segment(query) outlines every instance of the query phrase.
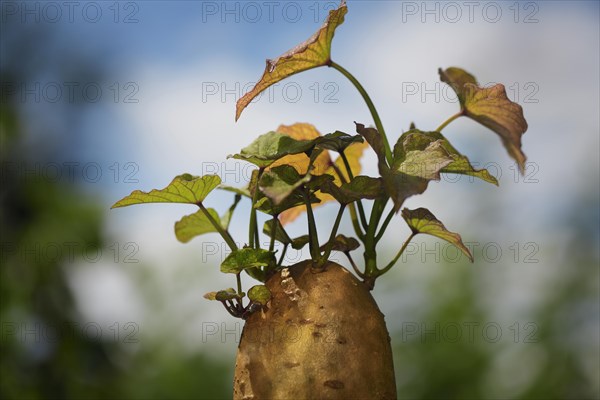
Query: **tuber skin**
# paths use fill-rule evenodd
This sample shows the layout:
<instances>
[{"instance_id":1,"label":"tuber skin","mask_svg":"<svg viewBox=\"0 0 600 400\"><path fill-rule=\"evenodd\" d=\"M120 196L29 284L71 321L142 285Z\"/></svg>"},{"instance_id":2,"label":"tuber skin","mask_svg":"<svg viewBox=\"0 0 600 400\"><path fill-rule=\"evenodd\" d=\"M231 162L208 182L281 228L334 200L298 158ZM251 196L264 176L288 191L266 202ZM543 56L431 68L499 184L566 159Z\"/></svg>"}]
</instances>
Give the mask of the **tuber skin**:
<instances>
[{"instance_id":1,"label":"tuber skin","mask_svg":"<svg viewBox=\"0 0 600 400\"><path fill-rule=\"evenodd\" d=\"M238 349L234 380L234 399L396 399L396 390L391 345L384 318L366 285L343 267L333 262L328 262L320 269L315 268L311 259L276 272L266 283L273 296L266 308L250 315L245 324Z\"/></svg>"}]
</instances>

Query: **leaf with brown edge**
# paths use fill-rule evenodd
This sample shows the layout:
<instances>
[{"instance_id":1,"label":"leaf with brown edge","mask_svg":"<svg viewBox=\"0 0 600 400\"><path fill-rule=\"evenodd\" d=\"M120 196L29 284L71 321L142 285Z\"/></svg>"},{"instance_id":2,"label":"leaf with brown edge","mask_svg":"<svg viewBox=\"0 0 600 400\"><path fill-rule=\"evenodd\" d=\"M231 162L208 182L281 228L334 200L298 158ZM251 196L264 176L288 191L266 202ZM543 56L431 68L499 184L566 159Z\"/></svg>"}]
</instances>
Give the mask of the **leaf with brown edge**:
<instances>
[{"instance_id":1,"label":"leaf with brown edge","mask_svg":"<svg viewBox=\"0 0 600 400\"><path fill-rule=\"evenodd\" d=\"M217 175L207 175L200 177L187 174L183 174L174 178L170 184L165 188L159 190L155 189L148 192L144 192L137 190L115 203L111 208L123 207L137 204L154 203L174 203L197 204L203 201L208 195L213 190L220 185L222 179Z\"/></svg>"},{"instance_id":2,"label":"leaf with brown edge","mask_svg":"<svg viewBox=\"0 0 600 400\"><path fill-rule=\"evenodd\" d=\"M437 140L431 142L424 150L414 150L408 151L405 155L405 159L393 166L393 169L407 175L413 176L429 180L440 180L440 171L445 167L453 162L453 160L444 148L441 140Z\"/></svg>"},{"instance_id":3,"label":"leaf with brown edge","mask_svg":"<svg viewBox=\"0 0 600 400\"><path fill-rule=\"evenodd\" d=\"M343 151L349 163L353 176L358 176L361 171L361 167L360 160L365 150L368 146L367 142L358 142L350 145ZM324 173L334 176L333 184L340 186L345 182L350 181L349 176L341 156L338 156L334 163ZM295 220L307 210L303 204L289 209L281 213L279 217L282 225L289 224ZM328 193L317 192L315 195L321 202L313 205L313 209L336 199Z\"/></svg>"},{"instance_id":4,"label":"leaf with brown edge","mask_svg":"<svg viewBox=\"0 0 600 400\"><path fill-rule=\"evenodd\" d=\"M250 162L261 168L265 168L272 165L276 161L289 155L301 154L308 151L311 151L314 146L313 140L298 140L282 133L272 131L265 134L261 135L249 145L241 150L240 153L228 156L228 158L234 158Z\"/></svg>"},{"instance_id":5,"label":"leaf with brown edge","mask_svg":"<svg viewBox=\"0 0 600 400\"><path fill-rule=\"evenodd\" d=\"M406 199L414 195L423 193L427 188L429 181L440 179L440 173L444 168L452 163L453 159L444 146L443 140L426 137L422 135L404 133L399 139L394 148L392 169L381 163L379 168L383 181L385 190L394 203L394 209L397 213Z\"/></svg>"},{"instance_id":6,"label":"leaf with brown edge","mask_svg":"<svg viewBox=\"0 0 600 400\"><path fill-rule=\"evenodd\" d=\"M242 298L238 294L236 290L232 288L228 288L223 290L205 293L203 297L208 300L217 301L223 301L232 300L238 298Z\"/></svg>"},{"instance_id":7,"label":"leaf with brown edge","mask_svg":"<svg viewBox=\"0 0 600 400\"><path fill-rule=\"evenodd\" d=\"M385 190L392 200L394 204L394 211L397 212L401 207L406 199L414 195L422 194L427 188L429 180L395 171L388 168L383 168L381 174Z\"/></svg>"},{"instance_id":8,"label":"leaf with brown edge","mask_svg":"<svg viewBox=\"0 0 600 400\"><path fill-rule=\"evenodd\" d=\"M376 154L378 159L380 169L387 166L386 157L386 152L383 138L381 134L377 129L372 127L366 128L363 124L355 122L356 128L357 133L364 137Z\"/></svg>"},{"instance_id":9,"label":"leaf with brown edge","mask_svg":"<svg viewBox=\"0 0 600 400\"><path fill-rule=\"evenodd\" d=\"M286 135L298 141L310 141L322 137L319 131L312 125L307 123L296 123L292 125L280 125L275 132ZM304 175L308 172L308 167L311 159L304 153L297 153L299 154L288 155L276 161L272 164L266 170L282 165L291 165L297 170L299 174ZM323 150L317 157L313 163L312 175L322 175L331 166L332 161L328 152Z\"/></svg>"},{"instance_id":10,"label":"leaf with brown edge","mask_svg":"<svg viewBox=\"0 0 600 400\"><path fill-rule=\"evenodd\" d=\"M259 190L272 201L274 205L278 205L303 184L310 180L310 175L300 175L293 166L285 165L281 165L263 173L259 183Z\"/></svg>"},{"instance_id":11,"label":"leaf with brown edge","mask_svg":"<svg viewBox=\"0 0 600 400\"><path fill-rule=\"evenodd\" d=\"M451 173L467 175L479 178L493 184L498 185L498 180L485 169L478 170L473 167L467 157L458 152L442 134L438 132L426 132L414 128L402 134L394 147L393 156L394 160L404 160L406 157L406 153L412 150L420 150L424 149L434 141L441 141L443 147L454 161L446 166L439 172L446 173Z\"/></svg>"},{"instance_id":12,"label":"leaf with brown edge","mask_svg":"<svg viewBox=\"0 0 600 400\"><path fill-rule=\"evenodd\" d=\"M344 17L347 11L346 1L342 0L338 8L330 11L328 16L321 28L306 41L297 46L273 60L267 60L265 69L261 78L253 88L236 102L236 121L238 120L242 112L253 99L268 87L288 77L300 72L314 68L326 65L330 62L330 58L331 44L336 28L344 22Z\"/></svg>"},{"instance_id":13,"label":"leaf with brown edge","mask_svg":"<svg viewBox=\"0 0 600 400\"><path fill-rule=\"evenodd\" d=\"M349 182L344 183L339 187L335 185L333 176L325 174L317 177L313 177L308 186L318 190L323 193L333 196L340 204L346 205L362 199L376 199L384 196L384 192L382 179L365 176L357 176Z\"/></svg>"},{"instance_id":14,"label":"leaf with brown edge","mask_svg":"<svg viewBox=\"0 0 600 400\"><path fill-rule=\"evenodd\" d=\"M445 70L439 69L440 79L451 86L457 94L464 115L487 127L499 135L510 156L515 159L521 172L524 173L526 157L521 148L521 138L528 128L527 122L524 117L522 106L508 99L504 85L498 84L488 88L480 88L475 78L470 74L459 68L452 67Z\"/></svg>"},{"instance_id":15,"label":"leaf with brown edge","mask_svg":"<svg viewBox=\"0 0 600 400\"><path fill-rule=\"evenodd\" d=\"M431 235L447 241L458 248L473 262L473 256L464 244L460 235L456 233L448 231L444 225L426 208L419 208L414 210L410 210L405 207L402 211L402 215L414 234L422 233Z\"/></svg>"}]
</instances>

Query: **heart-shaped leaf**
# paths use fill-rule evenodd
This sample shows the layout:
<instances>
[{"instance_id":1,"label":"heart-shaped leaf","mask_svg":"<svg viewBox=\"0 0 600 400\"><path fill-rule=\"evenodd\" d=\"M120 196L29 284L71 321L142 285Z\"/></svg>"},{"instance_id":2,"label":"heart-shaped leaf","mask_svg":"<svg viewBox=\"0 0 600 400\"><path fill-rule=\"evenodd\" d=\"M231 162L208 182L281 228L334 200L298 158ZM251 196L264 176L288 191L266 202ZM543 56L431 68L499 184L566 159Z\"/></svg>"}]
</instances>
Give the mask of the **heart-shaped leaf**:
<instances>
[{"instance_id":1,"label":"heart-shaped leaf","mask_svg":"<svg viewBox=\"0 0 600 400\"><path fill-rule=\"evenodd\" d=\"M178 240L183 243L187 243L193 238L200 235L213 232L217 232L217 230L203 211L199 209L196 213L182 217L182 219L175 223L175 234ZM216 210L210 208L206 210L210 214L214 221L220 222L219 216Z\"/></svg>"},{"instance_id":2,"label":"heart-shaped leaf","mask_svg":"<svg viewBox=\"0 0 600 400\"><path fill-rule=\"evenodd\" d=\"M123 207L137 204L152 203L174 203L197 204L203 201L209 193L221 183L221 178L217 175L206 175L201 177L193 176L189 174L183 174L174 178L172 182L165 188L160 190L155 189L149 192L143 192L138 190L134 191L129 195L115 203L111 208Z\"/></svg>"},{"instance_id":3,"label":"heart-shaped leaf","mask_svg":"<svg viewBox=\"0 0 600 400\"><path fill-rule=\"evenodd\" d=\"M381 173L386 193L388 194L393 201L394 205L394 210L398 212L405 200L413 195L422 194L427 188L429 180L418 177L409 175L386 168L381 170Z\"/></svg>"},{"instance_id":4,"label":"heart-shaped leaf","mask_svg":"<svg viewBox=\"0 0 600 400\"><path fill-rule=\"evenodd\" d=\"M527 131L528 126L523 114L523 110L520 105L508 99L504 85L498 84L488 88L479 87L475 77L460 68L449 68L445 70L439 69L440 79L451 86L457 94L460 102L463 114L487 127L499 135L510 156L515 159L521 172L524 173L526 157L521 148L521 137Z\"/></svg>"},{"instance_id":5,"label":"heart-shaped leaf","mask_svg":"<svg viewBox=\"0 0 600 400\"><path fill-rule=\"evenodd\" d=\"M239 154L228 156L238 159L250 162L260 167L268 167L276 161L288 155L303 153L314 147L314 143L310 140L297 140L287 135L276 132L269 132L260 136L248 146L241 150Z\"/></svg>"},{"instance_id":6,"label":"heart-shaped leaf","mask_svg":"<svg viewBox=\"0 0 600 400\"><path fill-rule=\"evenodd\" d=\"M354 238L345 236L345 235L340 234L335 237L332 243L328 243L320 247L320 251L325 251L328 246L332 246L331 249L333 251L338 251L346 253L355 250L360 247L360 243Z\"/></svg>"},{"instance_id":7,"label":"heart-shaped leaf","mask_svg":"<svg viewBox=\"0 0 600 400\"><path fill-rule=\"evenodd\" d=\"M413 232L415 234L423 233L431 235L447 241L459 248L473 263L473 257L469 250L463 243L460 234L448 231L442 223L428 210L424 208L419 208L412 211L406 208L402 210L402 215Z\"/></svg>"},{"instance_id":8,"label":"heart-shaped leaf","mask_svg":"<svg viewBox=\"0 0 600 400\"><path fill-rule=\"evenodd\" d=\"M419 136L402 135L394 149L394 156L392 169L380 163L379 168L387 194L392 198L396 213L408 197L423 193L426 189L430 180L439 180L441 170L454 161L443 146L443 142L439 140L424 142Z\"/></svg>"},{"instance_id":9,"label":"heart-shaped leaf","mask_svg":"<svg viewBox=\"0 0 600 400\"><path fill-rule=\"evenodd\" d=\"M440 140L432 141L424 150L413 150L406 152L404 160L400 161L392 167L394 170L407 175L422 178L428 180L440 180L440 171L445 167L450 164L453 160L444 148Z\"/></svg>"},{"instance_id":10,"label":"heart-shaped leaf","mask_svg":"<svg viewBox=\"0 0 600 400\"><path fill-rule=\"evenodd\" d=\"M473 176L494 184L498 186L498 181L486 169L478 170L474 169L467 157L459 153L441 133L437 132L424 132L413 128L401 136L394 148L394 160L405 160L407 151L418 150L423 150L434 141L440 141L442 146L447 153L453 160L452 162L441 169L441 173L453 173Z\"/></svg>"},{"instance_id":11,"label":"heart-shaped leaf","mask_svg":"<svg viewBox=\"0 0 600 400\"><path fill-rule=\"evenodd\" d=\"M327 65L330 61L330 54L331 44L336 28L343 23L347 8L344 0L342 0L338 8L329 12L328 16L321 28L306 41L297 46L275 59L266 61L266 67L262 76L255 86L239 100L236 105L236 122L242 112L249 103L259 94L270 86L290 76L303 71L321 66Z\"/></svg>"},{"instance_id":12,"label":"heart-shaped leaf","mask_svg":"<svg viewBox=\"0 0 600 400\"><path fill-rule=\"evenodd\" d=\"M310 180L310 175L301 176L292 166L286 165L282 165L265 172L262 176L259 183L259 189L277 206L294 191L305 183Z\"/></svg>"},{"instance_id":13,"label":"heart-shaped leaf","mask_svg":"<svg viewBox=\"0 0 600 400\"><path fill-rule=\"evenodd\" d=\"M272 252L262 249L243 248L235 251L228 255L222 263L220 268L222 273L232 273L236 274L248 268L267 266L275 264L274 252Z\"/></svg>"},{"instance_id":14,"label":"heart-shaped leaf","mask_svg":"<svg viewBox=\"0 0 600 400\"><path fill-rule=\"evenodd\" d=\"M365 176L357 176L349 182L342 184L339 188L334 182L334 177L330 175L324 174L313 178L309 185L315 190L319 190L323 193L331 195L341 204L348 204L361 199L375 199L384 196L382 179Z\"/></svg>"},{"instance_id":15,"label":"heart-shaped leaf","mask_svg":"<svg viewBox=\"0 0 600 400\"><path fill-rule=\"evenodd\" d=\"M334 151L338 153L343 152L346 148L352 144L357 143L363 143L363 138L359 135L352 136L345 133L339 131L335 131L335 132L327 134L319 138L315 142L315 147Z\"/></svg>"},{"instance_id":16,"label":"heart-shaped leaf","mask_svg":"<svg viewBox=\"0 0 600 400\"><path fill-rule=\"evenodd\" d=\"M287 233L283 227L278 219L270 219L265 222L263 229L263 231L267 236L272 237L274 236L275 240L276 240L286 245L292 244L292 240Z\"/></svg>"},{"instance_id":17,"label":"heart-shaped leaf","mask_svg":"<svg viewBox=\"0 0 600 400\"><path fill-rule=\"evenodd\" d=\"M296 190L291 193L283 200L278 204L274 204L268 197L261 193L254 207L258 210L272 216L275 215L282 215L289 210L301 205L305 204L304 197L300 190ZM321 201L311 192L310 198L311 204L317 204Z\"/></svg>"},{"instance_id":18,"label":"heart-shaped leaf","mask_svg":"<svg viewBox=\"0 0 600 400\"><path fill-rule=\"evenodd\" d=\"M249 289L248 294L248 298L253 302L265 306L272 297L270 290L264 285L255 285Z\"/></svg>"},{"instance_id":19,"label":"heart-shaped leaf","mask_svg":"<svg viewBox=\"0 0 600 400\"><path fill-rule=\"evenodd\" d=\"M282 165L292 165L301 175L305 175L309 172L308 169L312 162L311 175L321 175L331 166L332 161L327 151L316 152L312 148L310 157L304 153L291 154L279 159L272 164L267 169ZM277 132L288 136L299 141L310 141L314 147L318 142L322 137L318 130L312 125L307 123L297 123L292 125L281 125L277 128Z\"/></svg>"},{"instance_id":20,"label":"heart-shaped leaf","mask_svg":"<svg viewBox=\"0 0 600 400\"><path fill-rule=\"evenodd\" d=\"M358 176L361 171L360 159L368 145L365 141L364 143L357 142L348 146L344 151L344 153L352 171L353 176ZM329 166L324 173L325 174L334 176L334 184L341 186L343 181L348 182L350 179L343 161L342 157L339 156L332 165ZM283 226L293 221L306 211L305 206L299 206L287 210L280 214L280 220ZM313 208L323 205L336 199L329 194L317 191L316 196L321 202L312 206Z\"/></svg>"}]
</instances>

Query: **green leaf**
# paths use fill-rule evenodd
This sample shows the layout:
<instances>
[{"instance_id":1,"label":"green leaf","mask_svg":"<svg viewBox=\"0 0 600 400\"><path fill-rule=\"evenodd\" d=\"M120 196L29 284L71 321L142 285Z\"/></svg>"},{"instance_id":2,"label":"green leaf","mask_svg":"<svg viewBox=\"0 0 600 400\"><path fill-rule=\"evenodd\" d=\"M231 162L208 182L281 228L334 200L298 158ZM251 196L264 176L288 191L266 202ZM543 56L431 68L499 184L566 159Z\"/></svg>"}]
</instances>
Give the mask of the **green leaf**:
<instances>
[{"instance_id":1,"label":"green leaf","mask_svg":"<svg viewBox=\"0 0 600 400\"><path fill-rule=\"evenodd\" d=\"M397 213L406 199L414 195L421 194L427 189L429 180L418 177L405 174L399 171L395 171L385 167L381 172L385 190L393 201L394 205L394 209Z\"/></svg>"},{"instance_id":2,"label":"green leaf","mask_svg":"<svg viewBox=\"0 0 600 400\"><path fill-rule=\"evenodd\" d=\"M355 177L349 182L341 185L340 190L349 198L347 199L353 201L352 198L370 199L371 200L379 198L384 195L383 184L382 179L359 175Z\"/></svg>"},{"instance_id":3,"label":"green leaf","mask_svg":"<svg viewBox=\"0 0 600 400\"><path fill-rule=\"evenodd\" d=\"M515 159L521 172L524 173L526 157L521 148L521 138L528 128L527 122L524 117L522 106L508 99L504 85L498 84L488 88L479 87L474 76L459 68L449 68L444 71L439 69L440 79L454 89L459 99L463 114L487 127L499 135L510 156Z\"/></svg>"},{"instance_id":4,"label":"green leaf","mask_svg":"<svg viewBox=\"0 0 600 400\"><path fill-rule=\"evenodd\" d=\"M317 67L327 65L330 61L330 54L331 44L336 28L343 23L347 8L344 0L342 0L338 8L329 12L328 16L321 28L306 41L273 60L267 60L266 67L262 76L255 86L238 101L236 107L236 122L242 112L249 103L258 95L268 87L290 76L303 71Z\"/></svg>"},{"instance_id":5,"label":"green leaf","mask_svg":"<svg viewBox=\"0 0 600 400\"><path fill-rule=\"evenodd\" d=\"M244 294L241 296L237 293L235 289L231 288L214 292L207 293L202 297L209 300L224 301L231 300L239 298L242 298Z\"/></svg>"},{"instance_id":6,"label":"green leaf","mask_svg":"<svg viewBox=\"0 0 600 400\"><path fill-rule=\"evenodd\" d=\"M415 234L423 233L431 235L447 241L459 248L473 263L473 257L469 250L463 243L460 234L448 231L442 223L428 210L424 208L419 208L412 211L406 208L402 210L402 215L413 232Z\"/></svg>"},{"instance_id":7,"label":"green leaf","mask_svg":"<svg viewBox=\"0 0 600 400\"><path fill-rule=\"evenodd\" d=\"M328 243L320 247L320 251L325 251L330 244L332 246L331 251L338 251L346 253L357 249L361 244L354 238L345 236L345 235L340 234L335 237L332 243Z\"/></svg>"},{"instance_id":8,"label":"green leaf","mask_svg":"<svg viewBox=\"0 0 600 400\"><path fill-rule=\"evenodd\" d=\"M380 165L380 173L382 177L385 190L394 202L394 210L397 212L408 197L423 193L426 189L430 180L439 180L441 170L454 161L444 148L441 140L423 140L422 136L403 135L398 141L394 148L394 161L391 169L384 165Z\"/></svg>"},{"instance_id":9,"label":"green leaf","mask_svg":"<svg viewBox=\"0 0 600 400\"><path fill-rule=\"evenodd\" d=\"M464 107L470 95L476 88L468 85L478 86L476 78L471 74L462 69L454 67L451 67L443 71L440 67L438 70L441 80L451 86L456 93L458 97L461 107Z\"/></svg>"},{"instance_id":10,"label":"green leaf","mask_svg":"<svg viewBox=\"0 0 600 400\"><path fill-rule=\"evenodd\" d=\"M193 238L200 235L213 232L218 232L206 215L202 210L198 210L196 213L182 217L182 219L175 223L175 234L178 240L183 243L187 243ZM220 222L219 216L216 210L209 208L207 211L215 221Z\"/></svg>"},{"instance_id":11,"label":"green leaf","mask_svg":"<svg viewBox=\"0 0 600 400\"><path fill-rule=\"evenodd\" d=\"M315 147L327 150L331 150L336 152L341 153L349 146L355 143L363 143L363 138L359 135L352 136L340 131L335 131L335 132L327 134L315 140Z\"/></svg>"},{"instance_id":12,"label":"green leaf","mask_svg":"<svg viewBox=\"0 0 600 400\"><path fill-rule=\"evenodd\" d=\"M329 153L320 149L317 150L313 148L304 153L293 154L283 157L271 164L269 168L273 168L282 165L292 165L301 175L305 175L309 172L313 175L319 175L323 173L329 168L332 163ZM306 123L297 123L290 125L280 125L276 130L276 132L286 135L298 141L311 141L313 147L322 138L321 134L313 125ZM312 169L309 171L309 166Z\"/></svg>"},{"instance_id":13,"label":"green leaf","mask_svg":"<svg viewBox=\"0 0 600 400\"><path fill-rule=\"evenodd\" d=\"M275 205L279 205L284 200L293 192L303 184L310 180L310 175L301 176L294 167L287 165L282 165L264 172L259 183L259 188Z\"/></svg>"},{"instance_id":14,"label":"green leaf","mask_svg":"<svg viewBox=\"0 0 600 400\"><path fill-rule=\"evenodd\" d=\"M255 285L249 289L248 294L248 298L253 302L265 306L272 297L270 290L264 285Z\"/></svg>"},{"instance_id":15,"label":"green leaf","mask_svg":"<svg viewBox=\"0 0 600 400\"><path fill-rule=\"evenodd\" d=\"M279 204L275 204L267 197L261 193L254 207L258 210L272 216L275 215L280 215L286 211L295 207L305 204L303 195L299 190L295 190L281 202ZM311 204L319 203L321 201L311 192L310 198Z\"/></svg>"},{"instance_id":16,"label":"green leaf","mask_svg":"<svg viewBox=\"0 0 600 400\"><path fill-rule=\"evenodd\" d=\"M309 243L310 239L309 235L303 235L301 236L293 239L292 242L292 248L296 250L301 250L305 245Z\"/></svg>"},{"instance_id":17,"label":"green leaf","mask_svg":"<svg viewBox=\"0 0 600 400\"><path fill-rule=\"evenodd\" d=\"M161 190L154 189L148 193L137 190L114 204L111 208L123 207L131 205L149 203L176 203L197 204L203 201L209 193L221 183L221 178L217 175L206 175L201 177L193 176L189 174L184 174L176 177L173 180L167 187Z\"/></svg>"},{"instance_id":18,"label":"green leaf","mask_svg":"<svg viewBox=\"0 0 600 400\"><path fill-rule=\"evenodd\" d=\"M362 124L355 122L357 133L364 137L371 147L375 152L378 158L379 164L379 168L382 169L383 167L388 165L386 159L386 152L383 138L380 132L378 132L376 128L371 127L367 128Z\"/></svg>"},{"instance_id":19,"label":"green leaf","mask_svg":"<svg viewBox=\"0 0 600 400\"><path fill-rule=\"evenodd\" d=\"M250 162L258 166L263 168L267 167L279 159L289 155L304 153L308 151L314 147L314 142L311 140L297 140L287 135L272 131L260 136L248 146L241 150L239 154L228 156L238 159Z\"/></svg>"},{"instance_id":20,"label":"green leaf","mask_svg":"<svg viewBox=\"0 0 600 400\"><path fill-rule=\"evenodd\" d=\"M232 273L236 274L248 268L267 266L275 263L274 253L263 249L244 248L234 251L225 258L221 265L221 272L226 273Z\"/></svg>"},{"instance_id":21,"label":"green leaf","mask_svg":"<svg viewBox=\"0 0 600 400\"><path fill-rule=\"evenodd\" d=\"M319 190L334 197L340 204L348 204L361 199L375 199L383 196L385 193L383 189L383 181L379 178L374 178L366 176L357 176L349 182L342 184L339 188L334 182L334 177L326 174L311 178L309 185L314 191Z\"/></svg>"},{"instance_id":22,"label":"green leaf","mask_svg":"<svg viewBox=\"0 0 600 400\"><path fill-rule=\"evenodd\" d=\"M453 161L447 152L443 147L441 140L431 142L424 150L412 150L407 152L404 159L397 164L394 163L393 169L407 175L422 178L428 180L439 180L441 170Z\"/></svg>"},{"instance_id":23,"label":"green leaf","mask_svg":"<svg viewBox=\"0 0 600 400\"><path fill-rule=\"evenodd\" d=\"M441 169L441 173L453 173L467 175L476 177L488 182L498 185L498 181L486 169L478 170L474 169L467 157L459 153L441 133L437 132L424 132L413 128L409 131L404 133L397 142L394 148L394 160L405 160L407 151L416 150L422 150L435 141L440 141L443 148L453 160L450 164Z\"/></svg>"},{"instance_id":24,"label":"green leaf","mask_svg":"<svg viewBox=\"0 0 600 400\"><path fill-rule=\"evenodd\" d=\"M278 219L270 219L265 222L263 229L263 231L267 236L272 237L274 236L275 240L276 240L286 245L292 244L292 240L287 233L283 227Z\"/></svg>"},{"instance_id":25,"label":"green leaf","mask_svg":"<svg viewBox=\"0 0 600 400\"><path fill-rule=\"evenodd\" d=\"M323 158L329 159L326 169L317 168L311 172L312 176L326 174L333 175L335 178L334 182L337 186L341 186L343 181L349 181L349 176L345 164L340 156L332 163L328 156ZM361 168L360 159L364 151L369 145L364 142L360 143L355 143L349 146L345 149L344 153L348 162L353 175L356 176L360 174ZM304 205L292 208L287 210L279 215L280 221L284 226L294 220L300 215L306 211L306 207ZM336 199L332 196L322 192L318 192L314 194L320 201L316 206L321 206ZM322 154L328 154L327 151Z\"/></svg>"},{"instance_id":26,"label":"green leaf","mask_svg":"<svg viewBox=\"0 0 600 400\"><path fill-rule=\"evenodd\" d=\"M226 185L220 185L216 188L218 189L234 193L246 197L251 198L252 196L249 189L249 185L243 188L239 188Z\"/></svg>"}]
</instances>

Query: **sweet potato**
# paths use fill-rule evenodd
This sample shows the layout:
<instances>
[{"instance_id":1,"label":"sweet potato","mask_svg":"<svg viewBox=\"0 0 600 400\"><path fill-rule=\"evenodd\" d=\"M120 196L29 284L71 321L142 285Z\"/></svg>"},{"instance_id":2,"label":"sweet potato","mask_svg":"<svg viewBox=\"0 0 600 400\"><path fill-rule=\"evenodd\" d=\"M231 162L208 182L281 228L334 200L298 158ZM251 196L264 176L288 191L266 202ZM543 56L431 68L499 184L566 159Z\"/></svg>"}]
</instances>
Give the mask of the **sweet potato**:
<instances>
[{"instance_id":1,"label":"sweet potato","mask_svg":"<svg viewBox=\"0 0 600 400\"><path fill-rule=\"evenodd\" d=\"M234 382L234 399L396 399L396 391L390 339L383 316L367 287L342 266L332 262L327 263L322 270L313 268L313 262L308 260L275 273L266 283L272 294L272 299L266 308L249 316L244 327L237 354Z\"/></svg>"}]
</instances>

